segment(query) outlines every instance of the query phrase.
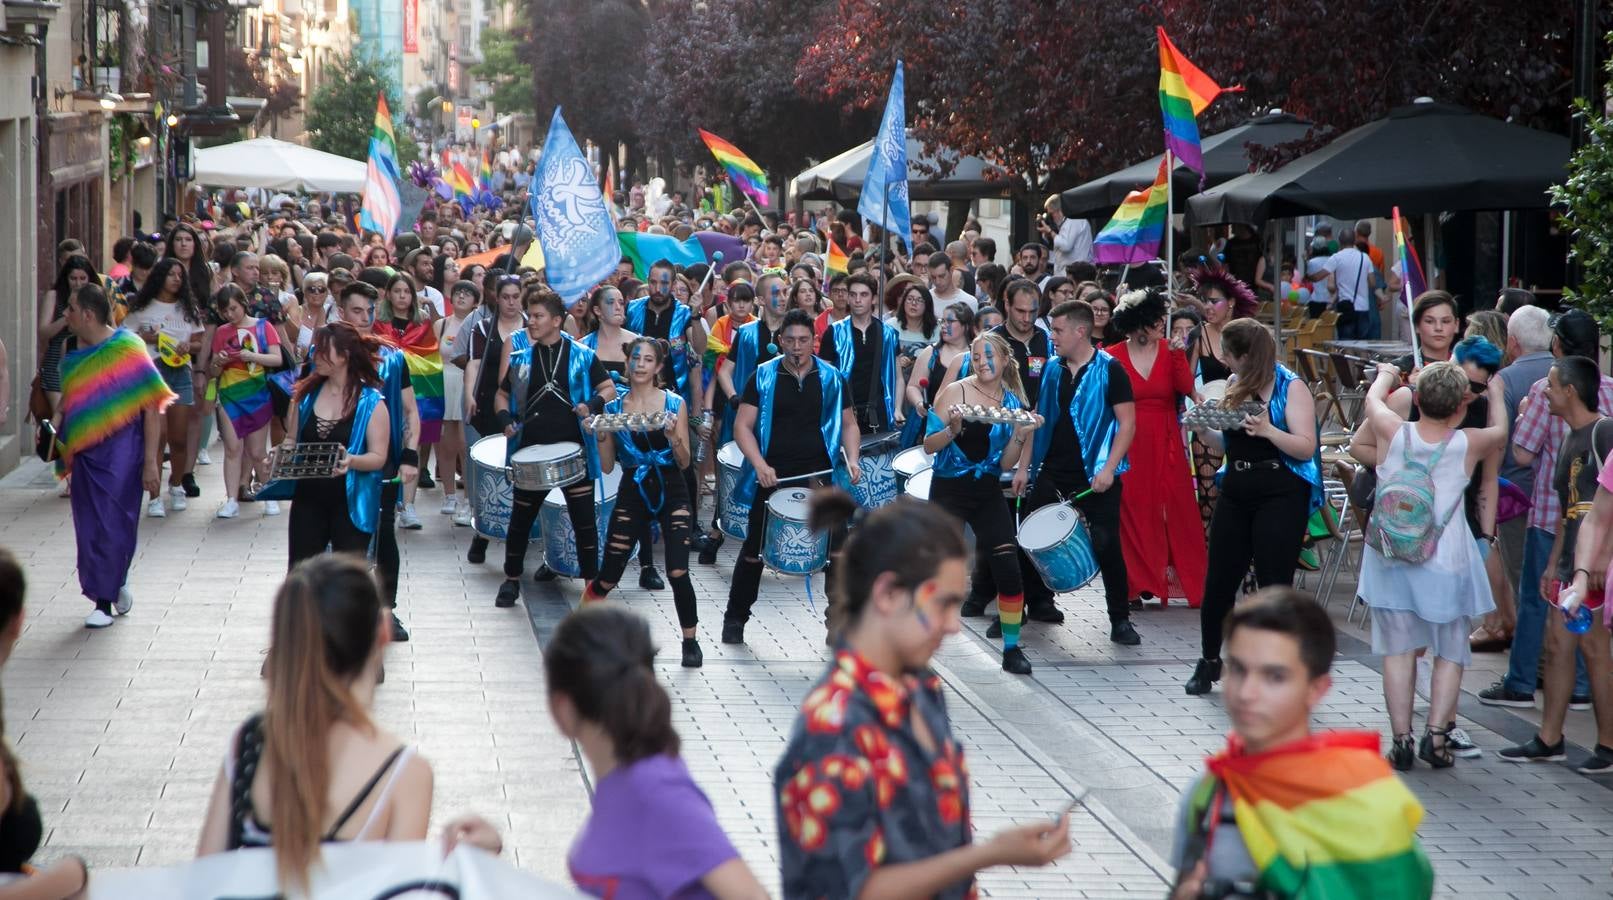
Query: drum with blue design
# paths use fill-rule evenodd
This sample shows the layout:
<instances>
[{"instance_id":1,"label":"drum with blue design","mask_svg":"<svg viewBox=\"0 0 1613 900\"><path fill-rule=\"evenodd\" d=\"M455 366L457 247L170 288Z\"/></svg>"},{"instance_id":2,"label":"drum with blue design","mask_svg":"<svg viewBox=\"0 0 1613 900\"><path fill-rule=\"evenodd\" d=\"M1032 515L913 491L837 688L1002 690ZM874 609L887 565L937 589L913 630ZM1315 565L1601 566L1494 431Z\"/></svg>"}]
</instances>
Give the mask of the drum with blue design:
<instances>
[{"instance_id":1,"label":"drum with blue design","mask_svg":"<svg viewBox=\"0 0 1613 900\"><path fill-rule=\"evenodd\" d=\"M1086 524L1077 510L1066 503L1056 503L1041 508L1026 516L1018 529L1018 542L1050 590L1056 593L1069 592L1085 586L1098 574L1099 569L1092 550L1090 536Z\"/></svg>"},{"instance_id":2,"label":"drum with blue design","mask_svg":"<svg viewBox=\"0 0 1613 900\"><path fill-rule=\"evenodd\" d=\"M564 489L553 489L546 495L539 514L544 544L545 560L550 569L563 576L574 578L582 576L578 557L575 532L566 507ZM612 472L604 474L601 480L594 482L594 503L599 552L602 561L609 521L622 477L622 469L619 464Z\"/></svg>"},{"instance_id":3,"label":"drum with blue design","mask_svg":"<svg viewBox=\"0 0 1613 900\"><path fill-rule=\"evenodd\" d=\"M861 440L859 465L861 472L860 482L849 486L849 492L860 506L869 509L876 508L894 501L899 492L893 464L900 448L900 432L882 432L866 436Z\"/></svg>"},{"instance_id":4,"label":"drum with blue design","mask_svg":"<svg viewBox=\"0 0 1613 900\"><path fill-rule=\"evenodd\" d=\"M469 497L473 516L472 522L475 532L483 538L506 540L513 503L513 488L506 465L506 436L499 434L480 438L469 451L469 465L466 474L466 492ZM535 519L529 538L536 540L541 537L541 522Z\"/></svg>"},{"instance_id":5,"label":"drum with blue design","mask_svg":"<svg viewBox=\"0 0 1613 900\"><path fill-rule=\"evenodd\" d=\"M762 556L767 565L780 574L795 575L810 575L826 568L829 554L829 537L827 532L815 532L808 526L810 491L805 488L796 487L779 489L767 501L767 521Z\"/></svg>"},{"instance_id":6,"label":"drum with blue design","mask_svg":"<svg viewBox=\"0 0 1613 900\"><path fill-rule=\"evenodd\" d=\"M716 503L720 530L730 537L742 541L746 538L751 505L735 497L735 486L746 462L736 442L729 441L720 448L717 455L717 492Z\"/></svg>"}]
</instances>

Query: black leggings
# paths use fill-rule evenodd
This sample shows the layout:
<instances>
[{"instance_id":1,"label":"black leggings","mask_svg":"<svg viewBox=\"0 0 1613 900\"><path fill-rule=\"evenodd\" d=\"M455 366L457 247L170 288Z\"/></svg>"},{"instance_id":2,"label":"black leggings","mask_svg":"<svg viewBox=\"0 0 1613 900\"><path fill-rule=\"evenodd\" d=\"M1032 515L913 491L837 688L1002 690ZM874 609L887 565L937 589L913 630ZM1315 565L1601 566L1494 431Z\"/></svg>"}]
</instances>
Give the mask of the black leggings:
<instances>
[{"instance_id":1,"label":"black leggings","mask_svg":"<svg viewBox=\"0 0 1613 900\"><path fill-rule=\"evenodd\" d=\"M351 520L344 493L330 499L310 494L294 498L289 517L289 568L294 568L300 561L324 553L328 547L332 552L366 555L372 535L358 529Z\"/></svg>"},{"instance_id":2,"label":"black leggings","mask_svg":"<svg viewBox=\"0 0 1613 900\"><path fill-rule=\"evenodd\" d=\"M563 488L567 512L573 526L579 569L583 580L591 581L598 575L599 539L594 498L595 480L585 478ZM519 579L522 574L531 531L550 489L532 491L515 489L507 536L504 572L508 579Z\"/></svg>"},{"instance_id":3,"label":"black leggings","mask_svg":"<svg viewBox=\"0 0 1613 900\"><path fill-rule=\"evenodd\" d=\"M396 609L399 577L400 559L394 526L395 518L395 507L398 501L400 485L389 478L382 482L376 552L377 569L380 575L384 599L388 607Z\"/></svg>"},{"instance_id":4,"label":"black leggings","mask_svg":"<svg viewBox=\"0 0 1613 900\"><path fill-rule=\"evenodd\" d=\"M1019 559L1014 516L1003 496L1001 482L994 473L986 476L934 477L931 484L930 500L971 527L975 534L977 560L985 560L997 593L1009 597L1023 594L1023 581Z\"/></svg>"},{"instance_id":5,"label":"black leggings","mask_svg":"<svg viewBox=\"0 0 1613 900\"><path fill-rule=\"evenodd\" d=\"M591 582L591 592L601 600L619 584L633 546L635 531L642 531L644 536L638 538L642 555L647 555L649 524L654 519L661 523L667 579L671 586L680 627L691 628L697 626L696 598L688 572L689 543L693 519L685 489L684 479L675 471L662 468L663 482L652 475L645 479L644 490L653 502L660 498L659 513L652 513L633 478L631 468L624 472L609 525L603 561L598 577ZM641 554L641 565L649 565Z\"/></svg>"},{"instance_id":6,"label":"black leggings","mask_svg":"<svg viewBox=\"0 0 1613 900\"><path fill-rule=\"evenodd\" d=\"M1224 619L1236 603L1239 588L1253 561L1257 586L1291 585L1309 514L1310 484L1285 469L1260 468L1225 472L1209 531L1208 564L1201 615L1202 657L1218 660L1222 648Z\"/></svg>"},{"instance_id":7,"label":"black leggings","mask_svg":"<svg viewBox=\"0 0 1613 900\"><path fill-rule=\"evenodd\" d=\"M1129 620L1127 573L1120 534L1120 523L1123 477L1117 477L1109 489L1102 493L1093 493L1073 502L1086 521L1093 554L1103 583L1108 616L1112 624ZM1038 478L1024 505L1025 515L1059 500L1060 495L1071 498L1077 493L1070 484L1062 484L1044 471ZM1036 608L1053 605L1054 596L1044 583L1039 573L1021 551L1027 608Z\"/></svg>"}]
</instances>

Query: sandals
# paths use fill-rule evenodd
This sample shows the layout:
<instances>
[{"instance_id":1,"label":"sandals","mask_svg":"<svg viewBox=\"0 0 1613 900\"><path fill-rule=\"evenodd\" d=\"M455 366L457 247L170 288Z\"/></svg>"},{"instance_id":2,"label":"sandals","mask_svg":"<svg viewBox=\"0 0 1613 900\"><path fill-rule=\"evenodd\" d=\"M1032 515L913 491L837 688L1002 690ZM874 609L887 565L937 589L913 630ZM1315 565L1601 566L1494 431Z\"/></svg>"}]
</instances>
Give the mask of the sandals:
<instances>
[{"instance_id":1,"label":"sandals","mask_svg":"<svg viewBox=\"0 0 1613 900\"><path fill-rule=\"evenodd\" d=\"M1498 628L1493 628L1488 624L1481 624L1470 634L1470 648L1472 652L1501 652L1510 648L1512 641L1512 634L1503 632Z\"/></svg>"},{"instance_id":2,"label":"sandals","mask_svg":"<svg viewBox=\"0 0 1613 900\"><path fill-rule=\"evenodd\" d=\"M1443 728L1430 727L1425 728L1425 732L1418 745L1417 756L1436 770L1454 766L1455 758L1448 739L1451 729L1447 727ZM1433 744L1435 736L1440 739L1438 745ZM1397 747L1401 739L1397 738Z\"/></svg>"},{"instance_id":3,"label":"sandals","mask_svg":"<svg viewBox=\"0 0 1613 900\"><path fill-rule=\"evenodd\" d=\"M1413 737L1409 732L1403 735L1395 735L1390 749L1386 756L1387 760L1396 771L1409 771L1414 767L1415 753L1416 752Z\"/></svg>"}]
</instances>

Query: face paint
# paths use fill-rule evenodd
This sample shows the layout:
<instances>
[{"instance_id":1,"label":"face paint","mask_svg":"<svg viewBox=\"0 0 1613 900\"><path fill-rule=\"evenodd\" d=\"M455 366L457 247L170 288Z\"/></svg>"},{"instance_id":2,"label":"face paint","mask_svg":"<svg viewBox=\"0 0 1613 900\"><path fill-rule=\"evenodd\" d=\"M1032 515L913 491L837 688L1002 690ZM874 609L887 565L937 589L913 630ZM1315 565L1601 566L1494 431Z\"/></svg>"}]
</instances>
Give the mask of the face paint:
<instances>
[{"instance_id":1,"label":"face paint","mask_svg":"<svg viewBox=\"0 0 1613 900\"><path fill-rule=\"evenodd\" d=\"M993 345L988 342L982 345L982 368L985 374L990 375L996 375L996 370Z\"/></svg>"}]
</instances>

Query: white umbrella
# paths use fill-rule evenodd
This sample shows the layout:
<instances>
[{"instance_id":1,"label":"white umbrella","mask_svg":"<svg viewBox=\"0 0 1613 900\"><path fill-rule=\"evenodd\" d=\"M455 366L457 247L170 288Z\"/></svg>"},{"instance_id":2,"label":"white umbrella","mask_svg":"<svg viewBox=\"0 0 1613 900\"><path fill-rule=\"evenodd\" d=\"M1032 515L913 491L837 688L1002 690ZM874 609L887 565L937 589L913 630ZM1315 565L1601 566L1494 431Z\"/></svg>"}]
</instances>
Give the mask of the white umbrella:
<instances>
[{"instance_id":1,"label":"white umbrella","mask_svg":"<svg viewBox=\"0 0 1613 900\"><path fill-rule=\"evenodd\" d=\"M309 193L324 192L362 192L366 176L367 163L272 138L263 137L195 151L192 183L213 187L248 188Z\"/></svg>"}]
</instances>

